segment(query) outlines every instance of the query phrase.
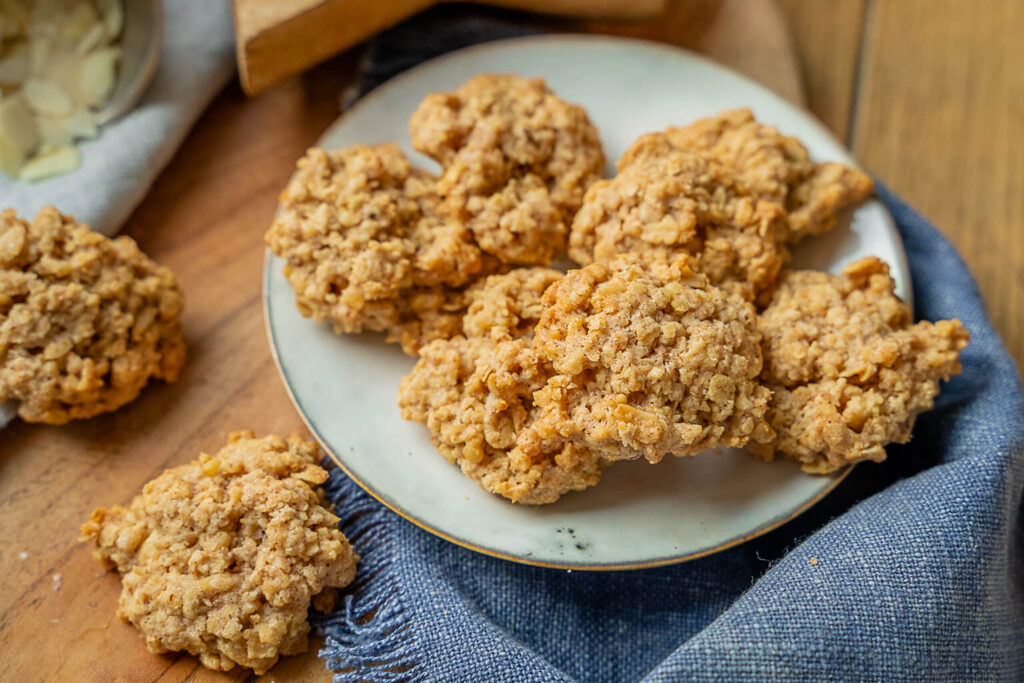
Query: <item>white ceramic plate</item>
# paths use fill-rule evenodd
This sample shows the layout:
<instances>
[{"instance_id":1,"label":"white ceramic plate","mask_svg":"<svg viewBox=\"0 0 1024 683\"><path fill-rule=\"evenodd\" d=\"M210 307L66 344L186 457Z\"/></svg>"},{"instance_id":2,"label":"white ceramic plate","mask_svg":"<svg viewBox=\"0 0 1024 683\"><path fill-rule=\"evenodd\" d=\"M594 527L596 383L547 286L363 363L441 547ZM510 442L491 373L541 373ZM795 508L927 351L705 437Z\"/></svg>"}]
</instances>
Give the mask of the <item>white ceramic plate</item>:
<instances>
[{"instance_id":1,"label":"white ceramic plate","mask_svg":"<svg viewBox=\"0 0 1024 683\"><path fill-rule=\"evenodd\" d=\"M343 469L378 500L419 526L461 545L515 561L576 569L636 568L683 561L721 550L770 530L810 507L838 484L839 477L809 476L789 462L763 463L738 450L664 461L654 467L643 461L621 463L607 469L600 485L543 507L519 506L482 490L434 450L423 425L402 421L395 399L399 381L415 362L374 334L340 336L298 314L279 259L269 257L265 271L266 317L271 344L290 394L312 432ZM436 171L436 165L410 148L407 120L425 94L452 90L480 72L514 72L526 76L543 76L559 97L584 106L599 129L612 173L612 164L638 135L738 107L751 106L758 118L802 139L816 159L855 163L839 143L808 114L744 78L698 56L674 48L626 39L570 36L545 36L503 41L465 49L424 64L397 77L364 98L337 121L318 142L326 148L397 140L415 162ZM796 263L834 271L857 257L874 254L891 263L902 294L910 290L902 249L888 213L874 200L858 208L849 224L804 246Z\"/></svg>"}]
</instances>

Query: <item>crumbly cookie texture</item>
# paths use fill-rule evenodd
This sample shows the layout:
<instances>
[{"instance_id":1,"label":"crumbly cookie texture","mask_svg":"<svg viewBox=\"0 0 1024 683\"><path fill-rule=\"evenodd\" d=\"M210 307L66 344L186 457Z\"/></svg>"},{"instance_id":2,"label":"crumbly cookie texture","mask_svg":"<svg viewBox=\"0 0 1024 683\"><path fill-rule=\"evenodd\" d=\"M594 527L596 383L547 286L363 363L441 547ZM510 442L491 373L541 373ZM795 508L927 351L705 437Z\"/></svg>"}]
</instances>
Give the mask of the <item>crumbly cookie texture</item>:
<instances>
[{"instance_id":1,"label":"crumbly cookie texture","mask_svg":"<svg viewBox=\"0 0 1024 683\"><path fill-rule=\"evenodd\" d=\"M691 455L714 446L743 446L750 438L767 439L770 432L764 418L770 392L757 383L762 358L752 305L709 284L705 276L692 270L690 257L683 255L670 262L650 262L632 253L570 272L546 291L532 347L540 358L551 363L555 375L533 396L539 412L535 421L521 432L516 445L528 456L565 440L611 461L642 456L655 463L667 454Z\"/></svg>"},{"instance_id":2,"label":"crumbly cookie texture","mask_svg":"<svg viewBox=\"0 0 1024 683\"><path fill-rule=\"evenodd\" d=\"M25 421L58 424L111 411L135 399L151 377L175 382L185 359L185 346L179 317L184 306L183 297L170 270L151 261L128 236L112 240L50 207L42 209L29 224L10 209L0 213L0 402L10 399L20 400L19 414Z\"/></svg>"},{"instance_id":3,"label":"crumbly cookie texture","mask_svg":"<svg viewBox=\"0 0 1024 683\"><path fill-rule=\"evenodd\" d=\"M542 297L546 289L563 276L559 271L537 267L516 269L504 274L492 275L468 290L469 308L462 322L465 336L432 342L422 349L416 367L401 383L398 400L404 418L427 425L436 449L484 488L521 504L541 504L553 502L566 492L587 488L598 482L603 463L576 445L564 442L553 444L528 456L515 447L517 434L534 419L533 393L543 386L552 373L550 365L540 360L529 344L540 313Z\"/></svg>"},{"instance_id":4,"label":"crumbly cookie texture","mask_svg":"<svg viewBox=\"0 0 1024 683\"><path fill-rule=\"evenodd\" d=\"M565 493L590 487L598 482L603 464L589 452L571 443L564 442L526 454L516 447L516 437L534 419L533 393L542 387L550 375L550 367L538 359L527 338L495 340L488 336L436 341L423 348L415 368L401 383L397 400L404 418L422 423L430 430L431 438L438 451L486 490L523 504L544 504L553 502Z\"/></svg>"},{"instance_id":5,"label":"crumbly cookie texture","mask_svg":"<svg viewBox=\"0 0 1024 683\"><path fill-rule=\"evenodd\" d=\"M512 75L483 74L472 79L452 93L428 94L409 121L414 148L438 161L444 169L437 186L451 215L467 224L481 248L509 264L547 265L564 246L568 225L581 202L586 188L599 178L605 162L597 132L582 108L565 102L553 94L542 79L527 79Z\"/></svg>"},{"instance_id":6,"label":"crumbly cookie texture","mask_svg":"<svg viewBox=\"0 0 1024 683\"><path fill-rule=\"evenodd\" d=\"M515 269L506 274L492 275L470 288L467 293L468 309L462 322L466 337L488 337L496 341L532 335L534 328L540 317L542 297L547 288L562 277L564 273L548 268L535 267Z\"/></svg>"},{"instance_id":7,"label":"crumbly cookie texture","mask_svg":"<svg viewBox=\"0 0 1024 683\"><path fill-rule=\"evenodd\" d=\"M141 630L152 653L187 650L211 670L230 670L237 664L263 674L282 656L306 650L310 601L320 605L333 603L333 589L344 587L354 579L358 557L337 525L338 520L315 487L327 480L327 472L318 466L318 446L294 436L286 440L276 436L257 438L249 431L232 434L227 445L215 455L202 454L198 460L169 470L147 484L127 508L97 509L82 529L83 540L95 541L97 560L123 574L118 614Z\"/></svg>"},{"instance_id":8,"label":"crumbly cookie texture","mask_svg":"<svg viewBox=\"0 0 1024 683\"><path fill-rule=\"evenodd\" d=\"M337 332L386 331L392 340L401 340L408 353L423 343L458 329L460 322L449 320L462 298L459 289L496 268L494 260L482 253L463 224L439 216L434 177L412 167L396 144L369 146L360 145L337 151L309 150L282 195L279 212L265 239L274 253L286 261L285 273L296 293L297 306L304 315L319 321L329 320Z\"/></svg>"},{"instance_id":9,"label":"crumbly cookie texture","mask_svg":"<svg viewBox=\"0 0 1024 683\"><path fill-rule=\"evenodd\" d=\"M805 471L827 474L857 460L884 460L886 443L909 441L916 415L931 408L939 391L939 381L960 373L959 355L970 337L958 320L911 324L910 308L894 294L894 284L887 265L877 258L865 258L848 265L839 276L811 271L785 271L769 305L761 314L758 325L764 340L763 382L774 392L767 416L777 435L773 441L750 446L756 453L770 459L777 451L799 461Z\"/></svg>"},{"instance_id":10,"label":"crumbly cookie texture","mask_svg":"<svg viewBox=\"0 0 1024 683\"><path fill-rule=\"evenodd\" d=\"M862 171L835 162L818 163L811 161L806 147L795 138L784 136L774 127L759 123L749 109L738 109L700 120L686 127L670 128L663 134L674 146L697 154L722 166L731 177L736 193L777 203L788 212L776 237L786 242L795 242L805 237L820 234L832 228L838 212L867 198L874 191L871 179ZM658 151L658 146L650 146L650 139L641 138L621 159L618 167L623 168Z\"/></svg>"},{"instance_id":11,"label":"crumbly cookie texture","mask_svg":"<svg viewBox=\"0 0 1024 683\"><path fill-rule=\"evenodd\" d=\"M645 147L653 151L622 168L616 177L593 184L572 223L569 252L571 258L581 264L609 259L618 254L633 252L666 260L681 254L697 256L695 265L705 273L712 284L736 293L750 300L772 284L783 262L784 249L778 245L774 232L780 227L785 212L777 204L733 192L724 176L724 170L714 162L675 148L663 134L646 135Z\"/></svg>"}]
</instances>

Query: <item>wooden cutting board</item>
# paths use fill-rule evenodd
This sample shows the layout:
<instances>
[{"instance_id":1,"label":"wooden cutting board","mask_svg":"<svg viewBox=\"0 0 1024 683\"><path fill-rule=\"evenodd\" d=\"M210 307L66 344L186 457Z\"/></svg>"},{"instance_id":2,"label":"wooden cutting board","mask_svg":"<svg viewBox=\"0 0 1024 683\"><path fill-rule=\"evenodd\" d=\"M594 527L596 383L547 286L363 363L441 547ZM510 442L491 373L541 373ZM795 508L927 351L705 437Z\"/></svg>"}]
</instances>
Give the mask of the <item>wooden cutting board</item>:
<instances>
[{"instance_id":1,"label":"wooden cutting board","mask_svg":"<svg viewBox=\"0 0 1024 683\"><path fill-rule=\"evenodd\" d=\"M233 0L236 32L237 63L243 88L249 95L259 92L288 76L301 71L399 21L445 0ZM558 15L626 19L650 18L664 12L668 0L479 0L486 4Z\"/></svg>"},{"instance_id":2,"label":"wooden cutting board","mask_svg":"<svg viewBox=\"0 0 1024 683\"><path fill-rule=\"evenodd\" d=\"M298 158L338 115L339 94L351 82L357 55L349 53L252 100L236 86L229 86L213 103L124 229L146 252L175 271L188 299L184 320L190 355L182 379L174 385L153 384L136 402L110 415L57 428L14 423L0 433L0 596L0 678L13 681L187 681L247 680L245 671L222 674L206 671L191 655L150 655L135 629L115 617L120 582L92 560L90 548L77 542L78 528L94 507L128 502L149 478L223 444L228 432L244 428L285 434L303 429L274 367L265 335L261 310L262 236L273 215L279 193ZM589 23L568 28L626 34L670 42L701 51L755 77L794 101L802 102L799 70L785 28L771 0L697 0L673 3L666 16L629 26ZM306 654L284 659L263 678L268 681L330 681L314 645Z\"/></svg>"}]
</instances>

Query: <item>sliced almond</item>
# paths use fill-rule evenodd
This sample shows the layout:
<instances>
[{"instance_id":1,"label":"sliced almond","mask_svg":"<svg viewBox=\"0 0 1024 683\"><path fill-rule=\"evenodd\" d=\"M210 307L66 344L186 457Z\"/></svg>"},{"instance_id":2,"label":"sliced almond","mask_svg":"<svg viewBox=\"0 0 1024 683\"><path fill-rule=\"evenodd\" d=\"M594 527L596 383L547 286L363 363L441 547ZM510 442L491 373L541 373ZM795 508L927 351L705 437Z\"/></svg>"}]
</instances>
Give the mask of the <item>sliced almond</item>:
<instances>
[{"instance_id":1,"label":"sliced almond","mask_svg":"<svg viewBox=\"0 0 1024 683\"><path fill-rule=\"evenodd\" d=\"M23 97L16 95L0 100L0 168L9 175L16 175L28 152L38 144L39 133L36 121Z\"/></svg>"},{"instance_id":2,"label":"sliced almond","mask_svg":"<svg viewBox=\"0 0 1024 683\"><path fill-rule=\"evenodd\" d=\"M109 97L116 83L117 65L120 58L120 49L116 47L112 47L94 51L86 56L79 65L78 94L77 100L86 106L97 107L103 104Z\"/></svg>"},{"instance_id":3,"label":"sliced almond","mask_svg":"<svg viewBox=\"0 0 1024 683\"><path fill-rule=\"evenodd\" d=\"M119 38L123 29L124 17L124 8L122 0L101 0L98 4L100 10L103 15L103 21L106 29L106 33L109 40L115 40Z\"/></svg>"},{"instance_id":4,"label":"sliced almond","mask_svg":"<svg viewBox=\"0 0 1024 683\"><path fill-rule=\"evenodd\" d=\"M60 11L55 12L59 26L60 33L63 38L73 43L79 42L92 27L101 21L92 3L80 0L72 4L70 10Z\"/></svg>"},{"instance_id":5,"label":"sliced almond","mask_svg":"<svg viewBox=\"0 0 1024 683\"><path fill-rule=\"evenodd\" d=\"M34 182L58 175L66 174L78 168L81 162L80 152L74 146L63 146L37 155L24 164L19 175L20 179L30 182Z\"/></svg>"},{"instance_id":6,"label":"sliced almond","mask_svg":"<svg viewBox=\"0 0 1024 683\"><path fill-rule=\"evenodd\" d=\"M77 140L90 139L96 136L98 131L95 121L95 116L88 110L84 108L78 108L73 114L67 117L56 118L42 116L37 118L41 141L45 144L55 147L67 145Z\"/></svg>"},{"instance_id":7,"label":"sliced almond","mask_svg":"<svg viewBox=\"0 0 1024 683\"><path fill-rule=\"evenodd\" d=\"M35 119L23 96L16 95L3 99L0 103L0 134L10 138L25 152L35 147L39 138Z\"/></svg>"},{"instance_id":8,"label":"sliced almond","mask_svg":"<svg viewBox=\"0 0 1024 683\"><path fill-rule=\"evenodd\" d=\"M0 60L0 83L10 86L19 85L25 81L29 75L30 57L29 47L27 43L20 43L11 47Z\"/></svg>"},{"instance_id":9,"label":"sliced almond","mask_svg":"<svg viewBox=\"0 0 1024 683\"><path fill-rule=\"evenodd\" d=\"M87 54L102 45L106 40L107 35L105 26L102 22L97 22L90 27L80 40L76 48L78 54L83 55Z\"/></svg>"},{"instance_id":10,"label":"sliced almond","mask_svg":"<svg viewBox=\"0 0 1024 683\"><path fill-rule=\"evenodd\" d=\"M15 144L0 133L0 168L7 176L16 177L24 161L24 155L19 146Z\"/></svg>"},{"instance_id":11,"label":"sliced almond","mask_svg":"<svg viewBox=\"0 0 1024 683\"><path fill-rule=\"evenodd\" d=\"M66 118L58 118L41 116L36 119L42 143L49 146L56 147L72 144L74 140L73 133L65 126Z\"/></svg>"},{"instance_id":12,"label":"sliced almond","mask_svg":"<svg viewBox=\"0 0 1024 683\"><path fill-rule=\"evenodd\" d=\"M37 35L32 37L29 43L30 63L30 75L39 77L43 76L49 69L53 53L53 39L48 36Z\"/></svg>"},{"instance_id":13,"label":"sliced almond","mask_svg":"<svg viewBox=\"0 0 1024 683\"><path fill-rule=\"evenodd\" d=\"M62 88L53 82L36 79L31 79L24 84L23 92L31 109L41 115L58 116L67 116L74 110L74 102L69 94Z\"/></svg>"}]
</instances>

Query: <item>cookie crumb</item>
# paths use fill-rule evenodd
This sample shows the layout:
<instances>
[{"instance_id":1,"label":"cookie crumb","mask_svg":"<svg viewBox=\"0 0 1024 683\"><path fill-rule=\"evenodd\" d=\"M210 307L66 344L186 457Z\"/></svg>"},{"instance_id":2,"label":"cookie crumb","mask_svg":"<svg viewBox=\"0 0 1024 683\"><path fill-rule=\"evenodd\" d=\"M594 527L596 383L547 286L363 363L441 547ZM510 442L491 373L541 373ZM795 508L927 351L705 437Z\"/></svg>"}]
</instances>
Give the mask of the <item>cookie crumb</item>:
<instances>
[{"instance_id":1,"label":"cookie crumb","mask_svg":"<svg viewBox=\"0 0 1024 683\"><path fill-rule=\"evenodd\" d=\"M811 559L810 557L809 563L810 565L815 566L819 563L816 557L812 557Z\"/></svg>"}]
</instances>

